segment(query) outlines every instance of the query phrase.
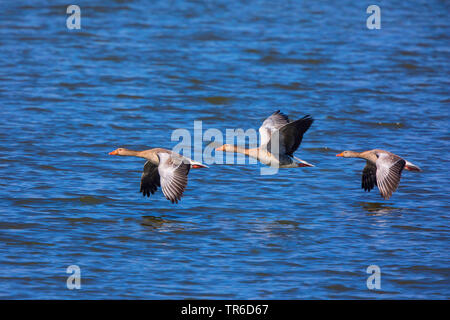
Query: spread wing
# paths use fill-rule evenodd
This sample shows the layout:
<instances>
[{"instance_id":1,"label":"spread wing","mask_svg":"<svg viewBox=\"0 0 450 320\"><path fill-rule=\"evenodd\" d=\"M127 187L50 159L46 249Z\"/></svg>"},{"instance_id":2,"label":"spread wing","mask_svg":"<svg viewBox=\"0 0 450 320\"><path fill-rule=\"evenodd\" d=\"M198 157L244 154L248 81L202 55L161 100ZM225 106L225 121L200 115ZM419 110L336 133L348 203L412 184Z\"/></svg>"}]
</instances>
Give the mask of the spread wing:
<instances>
[{"instance_id":1,"label":"spread wing","mask_svg":"<svg viewBox=\"0 0 450 320\"><path fill-rule=\"evenodd\" d=\"M150 196L150 194L154 194L154 193L160 185L160 176L158 171L158 167L150 162L151 161L147 161L144 166L144 170L141 177L140 192L142 192L144 196Z\"/></svg>"},{"instance_id":2,"label":"spread wing","mask_svg":"<svg viewBox=\"0 0 450 320\"><path fill-rule=\"evenodd\" d=\"M293 153L297 150L301 143L304 134L310 127L314 120L311 116L307 115L301 119L291 122L285 125L279 129L280 143L280 150L284 150L284 153L290 156L293 156Z\"/></svg>"},{"instance_id":3,"label":"spread wing","mask_svg":"<svg viewBox=\"0 0 450 320\"><path fill-rule=\"evenodd\" d=\"M277 131L279 129L285 125L289 123L289 121L288 117L284 114L279 111L281 110L278 110L275 112L265 120L259 129L260 137L260 146L264 146L268 144L271 138L273 132Z\"/></svg>"},{"instance_id":4,"label":"spread wing","mask_svg":"<svg viewBox=\"0 0 450 320\"><path fill-rule=\"evenodd\" d=\"M184 163L181 158L172 157L169 153L157 153L160 163L158 167L162 191L166 198L172 202L178 203L182 196L187 184L187 177L190 167L190 163Z\"/></svg>"},{"instance_id":5,"label":"spread wing","mask_svg":"<svg viewBox=\"0 0 450 320\"><path fill-rule=\"evenodd\" d=\"M274 129L270 134L270 138L267 144L267 150L274 154L285 154L289 156L293 156L293 153L297 150L301 143L304 134L310 127L314 120L311 116L307 115L301 119L287 123L283 125L279 128ZM275 142L278 142L278 146L277 146Z\"/></svg>"},{"instance_id":6,"label":"spread wing","mask_svg":"<svg viewBox=\"0 0 450 320\"><path fill-rule=\"evenodd\" d=\"M367 162L367 163L363 170L362 177L362 183L361 187L366 191L370 191L373 189L377 182L376 181L376 173L377 169L375 165L374 165L369 162Z\"/></svg>"},{"instance_id":7,"label":"spread wing","mask_svg":"<svg viewBox=\"0 0 450 320\"><path fill-rule=\"evenodd\" d=\"M378 158L376 162L376 168L377 166L376 175L377 185L384 199L389 199L394 191L398 188L401 176L401 173L405 166L406 161L399 157L392 154L383 153L379 153Z\"/></svg>"}]
</instances>

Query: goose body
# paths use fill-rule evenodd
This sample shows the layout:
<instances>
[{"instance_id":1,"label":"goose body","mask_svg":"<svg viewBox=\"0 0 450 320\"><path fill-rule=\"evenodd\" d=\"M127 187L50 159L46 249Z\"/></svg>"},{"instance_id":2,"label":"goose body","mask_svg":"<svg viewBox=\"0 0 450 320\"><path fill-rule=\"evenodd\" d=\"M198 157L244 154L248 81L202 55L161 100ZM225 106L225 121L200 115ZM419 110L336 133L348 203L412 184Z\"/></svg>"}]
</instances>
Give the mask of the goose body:
<instances>
[{"instance_id":1,"label":"goose body","mask_svg":"<svg viewBox=\"0 0 450 320\"><path fill-rule=\"evenodd\" d=\"M360 158L366 160L366 165L363 170L361 187L366 191L370 191L374 188L375 184L378 188L382 197L387 200L392 196L392 193L396 191L400 182L401 174L404 169L417 172L422 171L418 166L404 159L399 156L387 151L378 149L374 149L362 152L345 151L335 156L350 158Z\"/></svg>"},{"instance_id":2,"label":"goose body","mask_svg":"<svg viewBox=\"0 0 450 320\"><path fill-rule=\"evenodd\" d=\"M206 166L200 163L171 151L163 148L157 148L141 151L136 151L123 148L119 148L109 153L110 155L131 156L140 157L147 160L141 177L140 190L144 196L148 197L156 191L160 186L165 197L173 203L177 203L180 200L187 185L187 176L191 168L205 168Z\"/></svg>"},{"instance_id":3,"label":"goose body","mask_svg":"<svg viewBox=\"0 0 450 320\"><path fill-rule=\"evenodd\" d=\"M292 155L297 150L301 143L304 134L309 128L313 122L313 118L308 115L298 120L291 122L287 116L278 110L266 119L259 129L260 139L260 147L248 149L233 145L225 144L215 150L229 152L240 153L256 159L262 163L269 166L283 168L306 167L312 167L313 165Z\"/></svg>"}]
</instances>

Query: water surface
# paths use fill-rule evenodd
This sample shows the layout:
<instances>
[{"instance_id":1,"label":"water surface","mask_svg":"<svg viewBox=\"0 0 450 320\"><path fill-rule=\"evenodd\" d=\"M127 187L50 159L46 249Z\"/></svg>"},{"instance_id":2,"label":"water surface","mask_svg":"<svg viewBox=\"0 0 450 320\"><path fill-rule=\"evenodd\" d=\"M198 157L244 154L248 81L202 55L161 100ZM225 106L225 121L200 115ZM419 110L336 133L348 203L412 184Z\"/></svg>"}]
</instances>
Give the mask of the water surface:
<instances>
[{"instance_id":1,"label":"water surface","mask_svg":"<svg viewBox=\"0 0 450 320\"><path fill-rule=\"evenodd\" d=\"M444 1L399 2L378 1L382 11L382 29L366 29L366 4L340 0L339 5L310 2L228 1L114 1L109 4L78 1L82 14L81 30L67 30L65 1L11 1L1 4L0 17L0 199L0 297L8 299L101 299L105 298L172 299L194 298L257 299L368 299L449 298L448 222L450 205L448 199L449 101L449 49L448 4ZM173 129L185 128L193 132L194 120L202 120L203 129L258 128L265 118L279 108L294 119L310 114L316 119L296 155L317 166L312 168L282 170L276 175L260 176L260 165L216 165L204 170L191 170L185 196L177 206L167 201L159 190L150 200L138 193L143 160L108 156L114 148L174 147L178 142L170 140ZM399 190L386 202L375 190L366 194L360 187L362 160L335 158L335 154L344 150L364 150L374 148L387 149L422 167L423 173L404 172ZM66 289L66 267L78 264L82 274L82 290ZM367 290L367 266L375 264L381 268L381 290Z\"/></svg>"}]
</instances>

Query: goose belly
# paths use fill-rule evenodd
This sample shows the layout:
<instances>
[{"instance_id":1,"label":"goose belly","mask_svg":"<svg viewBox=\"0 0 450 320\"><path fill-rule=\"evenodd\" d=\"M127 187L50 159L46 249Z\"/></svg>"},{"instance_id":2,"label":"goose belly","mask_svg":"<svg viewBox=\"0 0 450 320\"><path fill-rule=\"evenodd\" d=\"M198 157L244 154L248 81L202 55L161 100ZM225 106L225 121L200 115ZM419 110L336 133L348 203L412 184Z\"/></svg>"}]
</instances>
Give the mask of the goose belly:
<instances>
[{"instance_id":1,"label":"goose belly","mask_svg":"<svg viewBox=\"0 0 450 320\"><path fill-rule=\"evenodd\" d=\"M260 157L260 162L264 164L272 167L283 168L292 168L297 167L297 164L289 157L280 157L280 159L272 155L267 155L263 157Z\"/></svg>"}]
</instances>

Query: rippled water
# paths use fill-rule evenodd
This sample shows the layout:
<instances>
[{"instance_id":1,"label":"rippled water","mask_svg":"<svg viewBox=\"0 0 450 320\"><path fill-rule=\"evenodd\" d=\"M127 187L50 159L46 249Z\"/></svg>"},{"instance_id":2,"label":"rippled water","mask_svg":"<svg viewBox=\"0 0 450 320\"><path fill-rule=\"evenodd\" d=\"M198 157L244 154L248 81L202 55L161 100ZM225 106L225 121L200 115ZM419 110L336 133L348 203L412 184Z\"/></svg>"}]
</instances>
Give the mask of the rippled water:
<instances>
[{"instance_id":1,"label":"rippled water","mask_svg":"<svg viewBox=\"0 0 450 320\"><path fill-rule=\"evenodd\" d=\"M81 8L81 30L66 29L66 2L7 1L0 6L0 144L1 217L0 226L0 298L146 298L155 299L188 298L279 299L320 298L450 298L449 281L448 226L449 210L448 161L449 151L449 6L447 1L395 2L380 1L382 30L366 29L366 4L343 0L336 5L302 1L277 3L263 1L205 3L201 1L117 1L106 4L76 1ZM183 200L176 206L165 200L160 191L148 200L138 192L143 160L108 156L108 152L120 146L135 149L176 146L170 135L175 128L193 129L194 120L202 120L203 129L258 128L263 119L279 108L295 119L309 113L316 119L296 155L317 167L281 170L277 175L261 176L259 165L215 165L203 170L192 170ZM346 149L364 150L373 148L387 149L423 167L423 173L404 172L400 188L389 201L384 201L377 192L366 193L360 188L361 160L335 158L336 153ZM81 290L66 289L66 267L76 264L81 268ZM381 290L367 290L367 266L374 264L381 268Z\"/></svg>"}]
</instances>

